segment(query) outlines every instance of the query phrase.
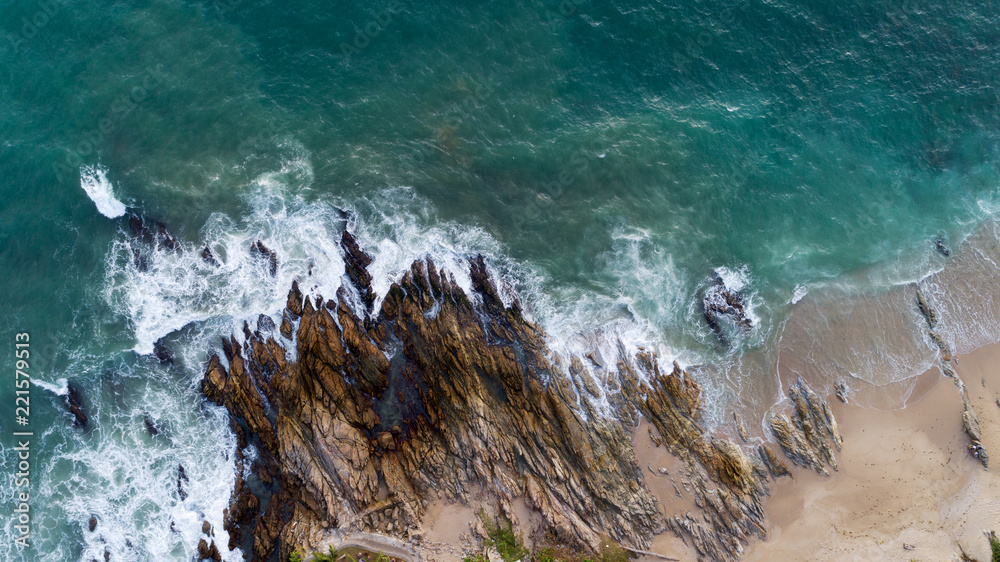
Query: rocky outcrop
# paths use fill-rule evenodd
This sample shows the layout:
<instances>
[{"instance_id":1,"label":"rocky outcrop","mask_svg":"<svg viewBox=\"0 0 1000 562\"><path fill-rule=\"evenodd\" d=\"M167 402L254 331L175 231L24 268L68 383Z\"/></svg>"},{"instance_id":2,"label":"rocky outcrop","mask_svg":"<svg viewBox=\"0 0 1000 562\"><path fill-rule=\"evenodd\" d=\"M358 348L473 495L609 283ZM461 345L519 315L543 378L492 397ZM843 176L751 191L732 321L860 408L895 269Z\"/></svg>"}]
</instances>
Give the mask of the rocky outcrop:
<instances>
[{"instance_id":1,"label":"rocky outcrop","mask_svg":"<svg viewBox=\"0 0 1000 562\"><path fill-rule=\"evenodd\" d=\"M749 333L753 327L753 323L747 312L745 299L740 292L727 287L722 277L716 274L713 283L707 290L703 299L703 314L709 326L724 344L726 339L723 323L729 323L745 333Z\"/></svg>"},{"instance_id":2,"label":"rocky outcrop","mask_svg":"<svg viewBox=\"0 0 1000 562\"><path fill-rule=\"evenodd\" d=\"M430 259L417 261L388 291L377 310L367 267L372 261L348 234L341 239L348 280L332 300L304 294L294 282L276 335L273 321L258 319L256 331L245 325L242 340L223 338L223 357L211 356L202 385L206 398L229 409L241 448L237 453L237 480L225 521L233 546L242 546L251 559L266 560L276 552L284 560L294 547L314 548L331 532L374 531L403 538L416 533L428 502L437 498L467 502L475 492L512 517L515 497L542 515L547 534L563 544L594 551L605 534L629 547L644 548L665 523L661 511L644 485L629 437L640 415L651 422L653 438L687 463L700 515L674 516L667 524L695 544L705 558L735 560L751 536L764 537L761 503L769 476L788 471L772 454L750 455L729 440L709 436L701 421L701 389L679 366L663 372L654 354L644 351L631 355L622 346L613 360L589 355L590 368L578 357L567 363L547 348L543 331L524 318L518 303L504 304L481 256L469 261L470 294ZM243 448L252 443L258 451L246 481ZM616 415L604 416L594 404L603 391ZM284 346L295 345L294 362Z\"/></svg>"},{"instance_id":3,"label":"rocky outcrop","mask_svg":"<svg viewBox=\"0 0 1000 562\"><path fill-rule=\"evenodd\" d=\"M84 403L82 393L78 386L73 381L67 382L67 390L64 396L64 403L69 412L74 416L74 426L84 429L88 427L89 420L87 415L84 410Z\"/></svg>"},{"instance_id":4,"label":"rocky outcrop","mask_svg":"<svg viewBox=\"0 0 1000 562\"><path fill-rule=\"evenodd\" d=\"M366 312L371 313L375 299L375 295L372 286L372 277L367 268L372 262L371 257L362 250L353 236L349 231L344 230L341 239L341 247L344 251L345 265L346 272L364 303Z\"/></svg>"},{"instance_id":5,"label":"rocky outcrop","mask_svg":"<svg viewBox=\"0 0 1000 562\"><path fill-rule=\"evenodd\" d=\"M265 245L260 239L250 246L250 255L262 260L266 264L266 268L271 277L276 277L278 266L278 257L276 252Z\"/></svg>"},{"instance_id":6,"label":"rocky outcrop","mask_svg":"<svg viewBox=\"0 0 1000 562\"><path fill-rule=\"evenodd\" d=\"M797 382L789 388L788 395L794 407L794 411L791 417L780 413L771 418L770 424L771 430L783 452L793 463L810 468L823 475L828 475L827 465L838 471L836 457L830 444L839 452L843 443L837 423L828 404L821 399L800 377Z\"/></svg>"},{"instance_id":7,"label":"rocky outcrop","mask_svg":"<svg viewBox=\"0 0 1000 562\"><path fill-rule=\"evenodd\" d=\"M954 358L951 347L948 343L935 329L938 323L938 314L918 285L916 289L917 306L927 323L929 337L940 350L939 360L942 373L954 381L960 393L963 403L963 410L962 415L963 425L968 441L967 447L970 454L982 464L984 469L988 469L989 456L982 442L982 436L977 413L969 398L965 384L952 365Z\"/></svg>"}]
</instances>

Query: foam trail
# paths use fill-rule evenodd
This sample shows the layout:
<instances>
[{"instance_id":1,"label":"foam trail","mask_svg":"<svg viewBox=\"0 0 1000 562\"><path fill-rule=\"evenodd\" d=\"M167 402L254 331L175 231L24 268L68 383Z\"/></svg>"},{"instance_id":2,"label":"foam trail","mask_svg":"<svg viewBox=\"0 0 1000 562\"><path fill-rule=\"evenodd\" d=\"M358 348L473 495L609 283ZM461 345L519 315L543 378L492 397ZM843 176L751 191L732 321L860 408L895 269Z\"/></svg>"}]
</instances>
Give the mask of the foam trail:
<instances>
[{"instance_id":1,"label":"foam trail","mask_svg":"<svg viewBox=\"0 0 1000 562\"><path fill-rule=\"evenodd\" d=\"M114 196L112 183L106 178L106 170L99 165L81 167L81 186L94 203L101 214L109 218L116 218L126 214L126 206Z\"/></svg>"},{"instance_id":2,"label":"foam trail","mask_svg":"<svg viewBox=\"0 0 1000 562\"><path fill-rule=\"evenodd\" d=\"M58 396L65 396L68 392L68 382L66 378L61 378L57 380L55 384L46 382L36 378L32 379L32 384L38 387L48 391Z\"/></svg>"}]
</instances>

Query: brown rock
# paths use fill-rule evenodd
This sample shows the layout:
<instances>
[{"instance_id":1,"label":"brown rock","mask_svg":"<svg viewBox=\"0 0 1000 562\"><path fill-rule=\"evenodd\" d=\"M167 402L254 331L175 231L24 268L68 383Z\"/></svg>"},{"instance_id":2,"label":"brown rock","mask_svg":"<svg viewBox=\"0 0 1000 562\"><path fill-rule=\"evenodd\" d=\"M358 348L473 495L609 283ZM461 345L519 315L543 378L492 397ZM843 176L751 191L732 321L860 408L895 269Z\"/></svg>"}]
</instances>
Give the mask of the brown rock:
<instances>
[{"instance_id":1,"label":"brown rock","mask_svg":"<svg viewBox=\"0 0 1000 562\"><path fill-rule=\"evenodd\" d=\"M239 477L224 521L234 546L250 538L254 558L287 557L292 545L316 547L331 527L390 529L401 538L417 531L427 501L442 496L454 501L470 501L473 489L505 510L519 497L541 514L547 531L568 546L596 551L604 534L634 547L644 547L664 527L657 505L643 485L628 432L641 414L655 427L655 440L683 458L696 477L692 492L704 509L704 520L675 522L672 526L697 538L701 548L723 560L735 560L750 535L764 536L761 505L769 468L728 440L710 438L701 424L701 387L675 364L671 372L661 372L655 355L643 352L631 358L623 350L614 371L603 371L600 378L621 391L611 392L619 420L600 417L586 397L600 391L580 361L572 362L568 373L546 344L544 332L523 318L519 305L504 306L481 255L469 263L475 295L470 296L430 260L418 261L387 292L377 313L361 319L351 307L352 295L343 287L333 301L305 299L294 283L280 331L291 333L290 317L301 319L293 336L297 360L288 362L284 348L264 330L248 331L242 346L233 338L222 339L228 369L217 356L211 356L201 385L207 398L228 408L241 443L255 443L259 453L251 469L264 482L278 482L256 497ZM369 258L348 234L341 239L349 279L368 307ZM237 455L237 474L242 474L243 455Z\"/></svg>"}]
</instances>

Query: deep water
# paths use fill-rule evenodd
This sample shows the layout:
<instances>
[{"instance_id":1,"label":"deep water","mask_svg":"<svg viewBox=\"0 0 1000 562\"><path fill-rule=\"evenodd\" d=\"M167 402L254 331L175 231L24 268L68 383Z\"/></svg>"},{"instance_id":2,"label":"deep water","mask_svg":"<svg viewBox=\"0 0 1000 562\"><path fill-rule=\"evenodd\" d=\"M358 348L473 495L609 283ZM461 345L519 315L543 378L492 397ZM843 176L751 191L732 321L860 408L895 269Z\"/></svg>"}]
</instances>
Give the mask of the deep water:
<instances>
[{"instance_id":1,"label":"deep water","mask_svg":"<svg viewBox=\"0 0 1000 562\"><path fill-rule=\"evenodd\" d=\"M331 296L343 273L335 238L346 224L374 256L375 285L382 293L412 260L429 254L464 280L463 258L482 251L506 288L549 333L557 353L642 345L693 368L708 392L710 423L723 419L739 392L746 410L762 414L777 400L777 370L788 353L822 376L877 386L908 380L927 366L930 349L904 286L921 279L943 313L943 330L960 350L1000 340L994 312L997 241L1000 22L993 2L865 1L694 1L330 2L0 0L0 269L7 383L0 385L0 492L3 560L92 560L192 559L206 518L223 547L222 514L232 485L234 441L222 412L205 404L197 389L205 359L245 319L278 312L293 278ZM21 331L31 335L32 547L14 547L14 337ZM744 291L756 328L722 344L701 316L701 296L717 274ZM166 223L182 244L181 253L157 252L144 272L135 270L125 208ZM91 418L88 430L75 429L62 401L67 379L80 386ZM281 262L273 279L248 251L258 238L277 251ZM160 337L176 352L177 363L165 366L149 353ZM198 254L207 244L222 265L207 265ZM177 491L178 464L188 475L184 500ZM934 248L938 238L952 250L948 258ZM146 416L161 430L155 437L145 430Z\"/></svg>"}]
</instances>

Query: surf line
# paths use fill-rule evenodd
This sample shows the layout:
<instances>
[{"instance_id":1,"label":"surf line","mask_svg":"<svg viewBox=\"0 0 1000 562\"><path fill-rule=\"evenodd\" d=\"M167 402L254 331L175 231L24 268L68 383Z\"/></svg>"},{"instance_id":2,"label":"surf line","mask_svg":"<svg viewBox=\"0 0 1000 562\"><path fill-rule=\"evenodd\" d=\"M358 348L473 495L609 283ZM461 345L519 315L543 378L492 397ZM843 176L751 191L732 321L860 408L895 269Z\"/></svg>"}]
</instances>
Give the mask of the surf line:
<instances>
[{"instance_id":1,"label":"surf line","mask_svg":"<svg viewBox=\"0 0 1000 562\"><path fill-rule=\"evenodd\" d=\"M31 528L30 523L30 450L32 431L26 431L30 423L30 375L28 371L30 354L30 334L22 332L15 335L15 422L23 431L12 431L17 445L12 449L17 455L15 486L17 492L13 514L15 531L19 534L13 540L22 550L29 546Z\"/></svg>"}]
</instances>

